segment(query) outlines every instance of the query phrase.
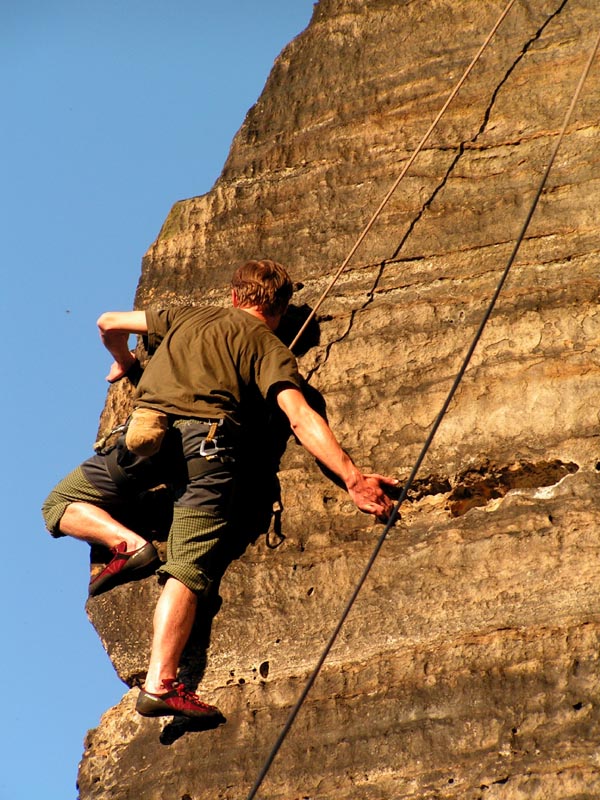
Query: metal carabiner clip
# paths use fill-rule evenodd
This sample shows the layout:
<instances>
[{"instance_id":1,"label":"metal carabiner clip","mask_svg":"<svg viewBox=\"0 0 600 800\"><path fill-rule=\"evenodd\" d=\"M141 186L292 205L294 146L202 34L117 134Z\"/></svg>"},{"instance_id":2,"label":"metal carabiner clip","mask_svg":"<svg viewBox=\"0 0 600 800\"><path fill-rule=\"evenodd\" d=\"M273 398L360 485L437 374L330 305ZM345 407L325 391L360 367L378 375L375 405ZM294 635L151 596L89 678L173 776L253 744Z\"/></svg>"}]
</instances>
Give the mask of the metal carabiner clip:
<instances>
[{"instance_id":1,"label":"metal carabiner clip","mask_svg":"<svg viewBox=\"0 0 600 800\"><path fill-rule=\"evenodd\" d=\"M203 439L200 445L199 452L201 457L208 458L215 457L219 452L226 448L219 448L216 438L211 439Z\"/></svg>"}]
</instances>

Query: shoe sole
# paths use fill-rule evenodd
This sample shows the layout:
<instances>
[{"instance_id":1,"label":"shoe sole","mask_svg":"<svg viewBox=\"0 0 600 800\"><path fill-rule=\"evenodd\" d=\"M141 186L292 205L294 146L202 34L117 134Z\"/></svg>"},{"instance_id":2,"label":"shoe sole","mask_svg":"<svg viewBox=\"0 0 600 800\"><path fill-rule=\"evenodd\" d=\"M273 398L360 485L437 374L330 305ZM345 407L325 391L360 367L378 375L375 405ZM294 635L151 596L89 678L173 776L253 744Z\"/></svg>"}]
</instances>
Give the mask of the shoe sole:
<instances>
[{"instance_id":1,"label":"shoe sole","mask_svg":"<svg viewBox=\"0 0 600 800\"><path fill-rule=\"evenodd\" d=\"M204 719L209 720L224 719L222 713L215 707L210 710L196 712L173 708L159 698L156 698L140 690L136 704L136 711L141 715L145 717L154 717L169 716L186 717L192 719Z\"/></svg>"},{"instance_id":2,"label":"shoe sole","mask_svg":"<svg viewBox=\"0 0 600 800\"><path fill-rule=\"evenodd\" d=\"M127 560L124 566L118 572L107 575L92 582L89 587L89 596L92 597L122 582L121 578L125 576L129 576L133 573L145 569L158 560L158 554L153 545L149 542Z\"/></svg>"}]
</instances>

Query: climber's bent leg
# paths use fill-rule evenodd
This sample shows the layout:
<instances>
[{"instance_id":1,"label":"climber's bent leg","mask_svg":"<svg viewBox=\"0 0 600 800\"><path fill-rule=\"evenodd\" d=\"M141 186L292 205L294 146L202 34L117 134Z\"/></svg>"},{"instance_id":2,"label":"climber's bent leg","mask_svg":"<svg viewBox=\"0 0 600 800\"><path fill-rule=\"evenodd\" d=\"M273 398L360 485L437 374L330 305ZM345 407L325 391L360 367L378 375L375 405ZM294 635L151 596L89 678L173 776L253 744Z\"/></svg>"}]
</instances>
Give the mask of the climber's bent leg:
<instances>
[{"instance_id":1,"label":"climber's bent leg","mask_svg":"<svg viewBox=\"0 0 600 800\"><path fill-rule=\"evenodd\" d=\"M91 544L102 545L112 551L113 557L103 569L93 577L89 587L90 594L95 595L134 573L146 568L159 558L155 548L140 535L118 522L111 513L125 505L127 501L104 468L102 458L94 457L68 475L53 489L44 503L42 511L48 529L54 537L70 536ZM90 480L86 468L97 477L97 484Z\"/></svg>"},{"instance_id":2,"label":"climber's bent leg","mask_svg":"<svg viewBox=\"0 0 600 800\"><path fill-rule=\"evenodd\" d=\"M146 544L146 540L117 521L104 509L87 503L73 502L68 505L62 515L59 525L60 533L93 544L102 545L110 549L116 549L122 542L126 543L126 552L135 551Z\"/></svg>"},{"instance_id":3,"label":"climber's bent leg","mask_svg":"<svg viewBox=\"0 0 600 800\"><path fill-rule=\"evenodd\" d=\"M67 535L91 544L98 544L113 549L123 542L127 543L127 552L138 549L146 543L145 539L115 520L110 512L125 504L111 480L106 476L105 485L92 483L85 470L89 467L87 462L74 470L55 486L44 502L42 512L48 531L56 538Z\"/></svg>"}]
</instances>

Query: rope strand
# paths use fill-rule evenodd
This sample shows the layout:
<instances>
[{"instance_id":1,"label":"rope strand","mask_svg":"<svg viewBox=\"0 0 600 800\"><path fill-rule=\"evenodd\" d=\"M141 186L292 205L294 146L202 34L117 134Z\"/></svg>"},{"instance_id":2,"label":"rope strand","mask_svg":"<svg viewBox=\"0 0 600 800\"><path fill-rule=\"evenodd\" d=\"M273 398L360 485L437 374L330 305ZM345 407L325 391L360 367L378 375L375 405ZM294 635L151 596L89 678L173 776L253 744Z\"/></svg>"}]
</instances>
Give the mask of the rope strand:
<instances>
[{"instance_id":1,"label":"rope strand","mask_svg":"<svg viewBox=\"0 0 600 800\"><path fill-rule=\"evenodd\" d=\"M397 519L400 508L404 502L440 425L457 390L502 290L536 208L559 149L564 137L574 109L584 84L600 46L600 32L593 50L584 68L568 109L556 143L516 242L495 291L444 403L434 422L427 438L388 521L383 530L353 592L344 609L340 618L302 692L290 714L257 779L246 800L253 800L290 729L302 705L314 683L342 628L358 595L362 588L391 528Z\"/></svg>"},{"instance_id":2,"label":"rope strand","mask_svg":"<svg viewBox=\"0 0 600 800\"><path fill-rule=\"evenodd\" d=\"M449 106L493 37L501 23L509 12L515 0L510 0L506 6L483 43L457 83L399 175L373 215L364 228L347 256L320 297L290 345L290 349L292 350L314 317L320 307L368 234L383 210L419 154Z\"/></svg>"}]
</instances>

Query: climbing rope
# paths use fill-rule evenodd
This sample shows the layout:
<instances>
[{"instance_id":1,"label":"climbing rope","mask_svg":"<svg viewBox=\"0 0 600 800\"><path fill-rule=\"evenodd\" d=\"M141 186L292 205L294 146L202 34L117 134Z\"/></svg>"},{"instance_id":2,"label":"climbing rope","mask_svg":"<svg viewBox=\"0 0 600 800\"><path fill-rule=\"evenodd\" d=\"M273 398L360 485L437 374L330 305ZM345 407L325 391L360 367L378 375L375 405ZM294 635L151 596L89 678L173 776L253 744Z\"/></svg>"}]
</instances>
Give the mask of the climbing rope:
<instances>
[{"instance_id":1,"label":"climbing rope","mask_svg":"<svg viewBox=\"0 0 600 800\"><path fill-rule=\"evenodd\" d=\"M400 508L404 502L419 470L463 377L508 276L536 208L559 149L562 143L574 109L584 84L600 46L600 32L593 49L583 70L565 117L557 140L522 227L495 291L449 392L435 420L407 481L381 534L355 588L348 601L336 626L302 692L292 710L259 775L246 800L253 800L269 770L298 713L315 681L341 630L359 593L362 588L390 530L397 520Z\"/></svg>"},{"instance_id":2,"label":"climbing rope","mask_svg":"<svg viewBox=\"0 0 600 800\"><path fill-rule=\"evenodd\" d=\"M513 5L516 0L510 0L506 6L483 43L457 83L399 175L373 215L364 228L345 259L318 300L290 345L291 351L293 349L356 252L364 240L403 179L433 132L452 101L464 83Z\"/></svg>"}]
</instances>

